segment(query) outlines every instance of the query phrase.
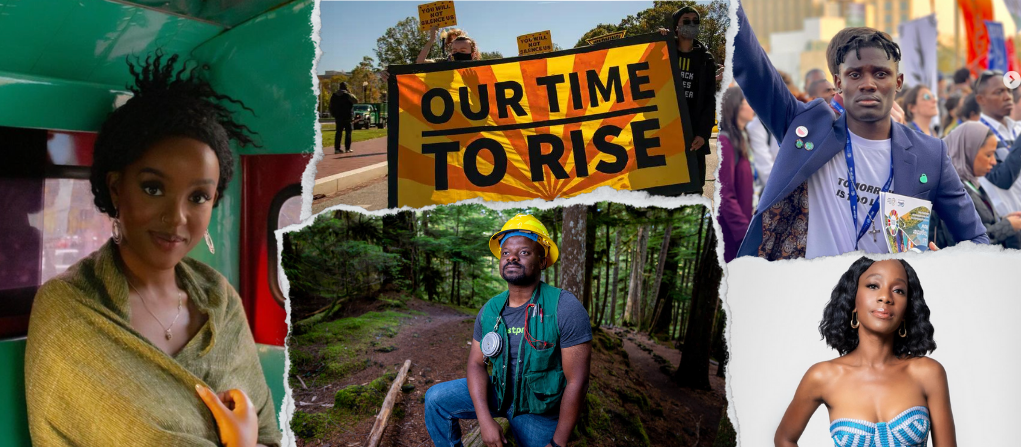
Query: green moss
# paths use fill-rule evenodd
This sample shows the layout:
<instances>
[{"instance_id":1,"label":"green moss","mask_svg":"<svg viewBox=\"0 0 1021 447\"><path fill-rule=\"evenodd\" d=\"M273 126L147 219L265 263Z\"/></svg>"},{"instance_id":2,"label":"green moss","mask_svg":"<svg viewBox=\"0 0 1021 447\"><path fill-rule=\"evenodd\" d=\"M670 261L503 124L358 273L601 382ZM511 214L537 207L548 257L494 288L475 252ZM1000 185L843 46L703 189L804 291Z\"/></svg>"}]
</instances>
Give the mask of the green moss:
<instances>
[{"instance_id":1,"label":"green moss","mask_svg":"<svg viewBox=\"0 0 1021 447\"><path fill-rule=\"evenodd\" d=\"M370 347L379 345L378 340L382 338L394 338L398 333L401 320L412 315L391 311L369 312L357 317L347 318L323 322L310 318L299 323L305 330L299 335L292 334L290 345L296 348L314 345L326 345L317 353L306 356L300 355L296 362L292 356L292 364L296 369L295 373L301 373L307 380L311 377L313 383L319 384L329 381L336 381L367 368L370 364L365 354ZM302 350L292 348L292 352ZM329 359L324 365L323 359Z\"/></svg>"},{"instance_id":2,"label":"green moss","mask_svg":"<svg viewBox=\"0 0 1021 447\"><path fill-rule=\"evenodd\" d=\"M647 396L627 389L618 389L617 392L623 402L635 403L643 412L649 412L650 406Z\"/></svg>"},{"instance_id":3,"label":"green moss","mask_svg":"<svg viewBox=\"0 0 1021 447\"><path fill-rule=\"evenodd\" d=\"M297 437L307 440L319 438L323 436L327 433L330 420L328 413L307 413L300 411L296 411L291 421L291 428Z\"/></svg>"},{"instance_id":4,"label":"green moss","mask_svg":"<svg viewBox=\"0 0 1021 447\"><path fill-rule=\"evenodd\" d=\"M391 371L386 373L382 376L373 380L368 386L380 392L385 393L389 390L389 388L396 377L396 372Z\"/></svg>"},{"instance_id":5,"label":"green moss","mask_svg":"<svg viewBox=\"0 0 1021 447\"><path fill-rule=\"evenodd\" d=\"M717 434L712 447L732 447L736 446L736 432L727 414L727 408L724 406L722 416Z\"/></svg>"},{"instance_id":6,"label":"green moss","mask_svg":"<svg viewBox=\"0 0 1021 447\"><path fill-rule=\"evenodd\" d=\"M351 385L338 391L335 396L335 408L349 410L357 414L374 414L380 407L386 394L369 386L355 385Z\"/></svg>"}]
</instances>

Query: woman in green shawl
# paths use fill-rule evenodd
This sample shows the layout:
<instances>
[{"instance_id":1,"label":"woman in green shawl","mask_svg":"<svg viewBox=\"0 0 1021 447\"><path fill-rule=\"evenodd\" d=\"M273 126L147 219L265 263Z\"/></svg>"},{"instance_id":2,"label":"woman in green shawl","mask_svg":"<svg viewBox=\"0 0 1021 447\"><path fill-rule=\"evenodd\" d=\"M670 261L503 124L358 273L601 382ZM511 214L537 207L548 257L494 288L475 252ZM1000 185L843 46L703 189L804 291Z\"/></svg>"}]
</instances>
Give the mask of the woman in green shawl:
<instances>
[{"instance_id":1,"label":"woman in green shawl","mask_svg":"<svg viewBox=\"0 0 1021 447\"><path fill-rule=\"evenodd\" d=\"M216 251L207 229L213 211L232 175L234 163L229 141L244 145L254 145L249 128L235 122L224 102L245 107L240 102L217 93L191 69L175 67L178 57L158 54L128 66L135 79L132 98L108 116L96 139L90 180L96 206L112 218L112 239L106 245L42 286L34 301L26 349L26 388L30 431L34 445L85 446L137 445L144 446L214 446L245 447L280 444L273 404L238 294L218 271L185 256L203 239L211 253Z\"/></svg>"}]
</instances>

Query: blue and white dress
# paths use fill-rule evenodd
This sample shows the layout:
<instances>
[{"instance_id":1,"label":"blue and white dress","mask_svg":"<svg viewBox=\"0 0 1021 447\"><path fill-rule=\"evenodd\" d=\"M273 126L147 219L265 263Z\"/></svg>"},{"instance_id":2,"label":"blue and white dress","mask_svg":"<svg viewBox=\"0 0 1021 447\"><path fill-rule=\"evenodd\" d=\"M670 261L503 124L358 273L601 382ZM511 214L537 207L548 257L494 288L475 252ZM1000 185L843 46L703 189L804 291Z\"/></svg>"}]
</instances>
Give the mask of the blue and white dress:
<instances>
[{"instance_id":1,"label":"blue and white dress","mask_svg":"<svg viewBox=\"0 0 1021 447\"><path fill-rule=\"evenodd\" d=\"M929 413L926 407L920 406L915 406L904 411L888 422L882 422L876 423L853 419L842 418L833 421L830 426L831 435L836 447L925 447L931 425Z\"/></svg>"}]
</instances>

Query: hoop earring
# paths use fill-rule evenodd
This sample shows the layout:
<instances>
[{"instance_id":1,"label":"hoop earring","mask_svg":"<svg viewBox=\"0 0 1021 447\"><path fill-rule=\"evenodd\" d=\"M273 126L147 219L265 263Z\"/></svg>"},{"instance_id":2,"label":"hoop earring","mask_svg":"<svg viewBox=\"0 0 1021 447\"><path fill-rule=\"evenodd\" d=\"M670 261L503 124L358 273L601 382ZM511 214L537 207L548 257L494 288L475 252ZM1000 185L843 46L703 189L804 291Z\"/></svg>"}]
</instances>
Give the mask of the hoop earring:
<instances>
[{"instance_id":1,"label":"hoop earring","mask_svg":"<svg viewBox=\"0 0 1021 447\"><path fill-rule=\"evenodd\" d=\"M123 240L123 234L121 230L119 218L112 218L111 236L115 244L120 245Z\"/></svg>"},{"instance_id":2,"label":"hoop earring","mask_svg":"<svg viewBox=\"0 0 1021 447\"><path fill-rule=\"evenodd\" d=\"M856 310L854 310L851 318L850 325L853 329L857 329L859 327L860 323L861 322L857 321Z\"/></svg>"},{"instance_id":3,"label":"hoop earring","mask_svg":"<svg viewBox=\"0 0 1021 447\"><path fill-rule=\"evenodd\" d=\"M215 254L215 247L212 239L208 231L207 231L204 236L205 243L211 254Z\"/></svg>"},{"instance_id":4,"label":"hoop earring","mask_svg":"<svg viewBox=\"0 0 1021 447\"><path fill-rule=\"evenodd\" d=\"M898 334L901 338L905 338L907 334L906 323L905 321L902 321L902 325L899 331L898 330Z\"/></svg>"}]
</instances>

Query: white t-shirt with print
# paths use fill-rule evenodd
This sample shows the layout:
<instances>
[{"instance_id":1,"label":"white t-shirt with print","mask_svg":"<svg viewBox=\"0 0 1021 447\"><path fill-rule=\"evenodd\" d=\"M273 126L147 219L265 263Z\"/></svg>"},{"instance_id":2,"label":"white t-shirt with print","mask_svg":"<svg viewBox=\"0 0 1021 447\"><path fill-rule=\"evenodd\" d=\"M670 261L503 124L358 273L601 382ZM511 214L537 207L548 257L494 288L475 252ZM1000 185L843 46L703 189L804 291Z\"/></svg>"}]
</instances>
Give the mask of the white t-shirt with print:
<instances>
[{"instance_id":1,"label":"white t-shirt with print","mask_svg":"<svg viewBox=\"0 0 1021 447\"><path fill-rule=\"evenodd\" d=\"M851 217L848 190L848 171L845 154L842 150L808 178L809 220L806 253L808 259L824 256L832 256L855 251L855 241L858 232ZM859 228L863 223L870 209L890 175L891 157L891 140L867 140L850 132L855 165L855 174L858 185L857 191L859 202L857 208ZM874 231L881 229L882 216L877 212L871 229L860 239L858 249L868 253L889 253L881 233Z\"/></svg>"},{"instance_id":2,"label":"white t-shirt with print","mask_svg":"<svg viewBox=\"0 0 1021 447\"><path fill-rule=\"evenodd\" d=\"M983 177L978 180L987 193L995 209L1000 216L1021 210L1021 179L1017 180L1009 189L1001 189L994 185ZM1004 160L1009 153L1009 147L1014 143L1012 139L1021 136L1021 132L1017 128L1017 123L1008 117L1004 117L1007 126L982 113L982 118L1006 140L998 142L998 147L996 151L997 160Z\"/></svg>"}]
</instances>

